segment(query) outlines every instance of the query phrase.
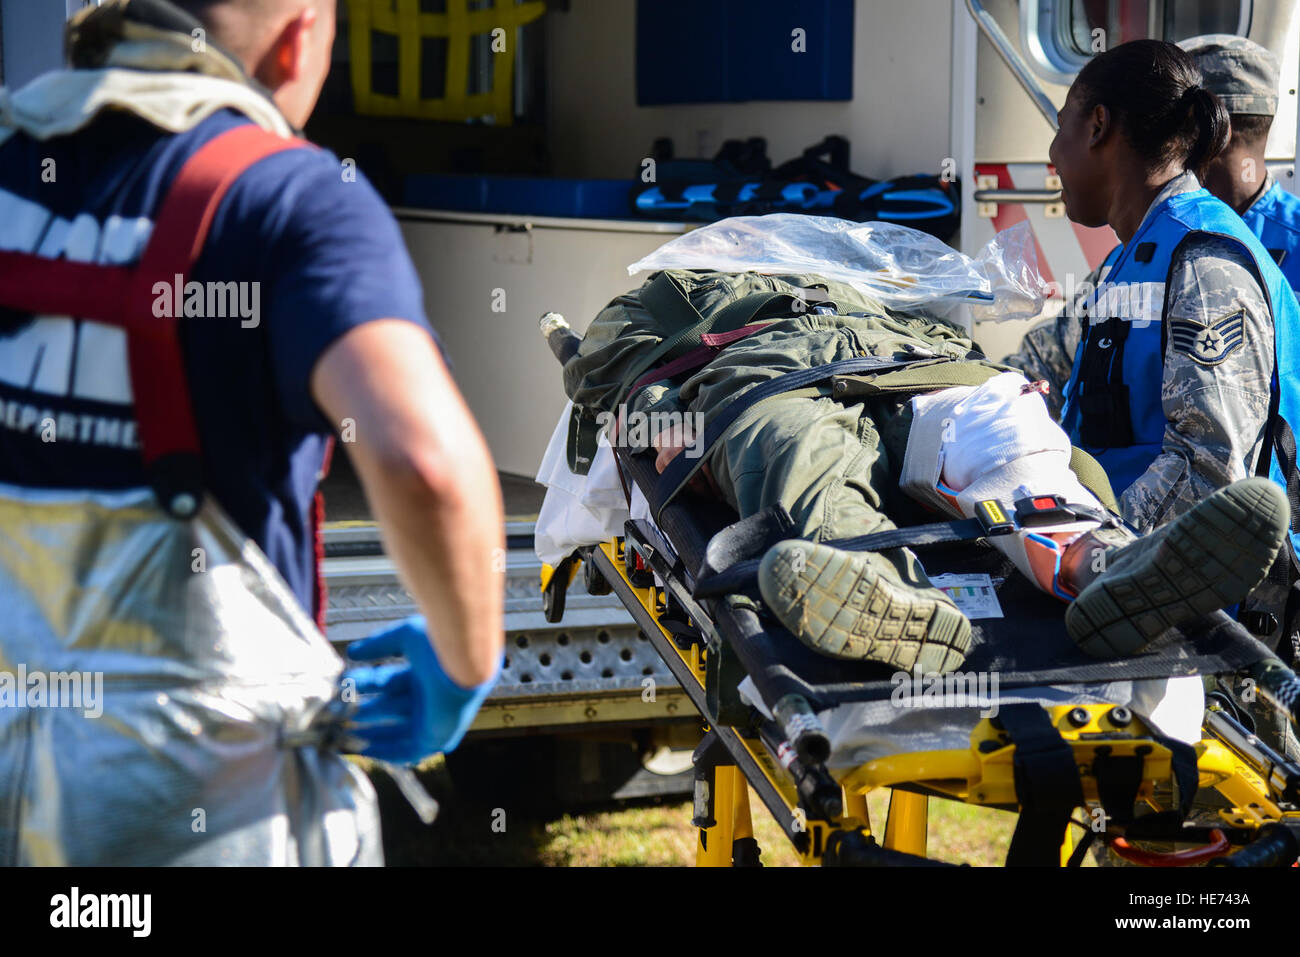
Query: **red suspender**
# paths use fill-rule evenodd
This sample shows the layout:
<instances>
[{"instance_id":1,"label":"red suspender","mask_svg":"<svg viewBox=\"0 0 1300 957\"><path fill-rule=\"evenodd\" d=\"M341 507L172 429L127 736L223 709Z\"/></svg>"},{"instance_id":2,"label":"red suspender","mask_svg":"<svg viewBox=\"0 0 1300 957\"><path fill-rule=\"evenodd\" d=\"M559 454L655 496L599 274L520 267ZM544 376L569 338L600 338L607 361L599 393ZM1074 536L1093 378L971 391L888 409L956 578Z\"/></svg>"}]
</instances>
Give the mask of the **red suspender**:
<instances>
[{"instance_id":1,"label":"red suspender","mask_svg":"<svg viewBox=\"0 0 1300 957\"><path fill-rule=\"evenodd\" d=\"M132 386L146 468L154 465L166 456L178 454L197 462L200 448L178 334L180 317L160 320L153 316L155 282L184 283L202 250L218 208L230 186L252 165L270 155L307 144L299 140L283 138L250 123L217 136L192 155L177 175L161 204L150 241L134 270L131 291L125 307ZM172 498L162 498L163 507L171 508Z\"/></svg>"},{"instance_id":2,"label":"red suspender","mask_svg":"<svg viewBox=\"0 0 1300 957\"><path fill-rule=\"evenodd\" d=\"M314 495L311 518L311 532L313 543L315 582L313 606L313 615L319 629L324 633L326 629L326 615L328 600L328 590L323 574L324 548L322 529L325 519L325 502L323 494L318 490ZM328 475L335 449L335 442L332 435L327 441L320 471L321 481Z\"/></svg>"},{"instance_id":3,"label":"red suspender","mask_svg":"<svg viewBox=\"0 0 1300 957\"><path fill-rule=\"evenodd\" d=\"M179 316L154 316L155 283L185 283L204 246L216 212L231 185L253 164L281 151L310 145L302 140L282 137L249 123L216 136L193 154L176 175L157 212L151 237L137 265L109 266L50 259L26 253L0 251L0 304L22 312L88 319L126 329L130 378L144 463L161 505L179 518L196 513L202 497L200 447L179 338ZM311 516L315 538L319 539L319 514Z\"/></svg>"},{"instance_id":4,"label":"red suspender","mask_svg":"<svg viewBox=\"0 0 1300 957\"><path fill-rule=\"evenodd\" d=\"M244 125L217 136L192 155L176 176L156 216L152 235L138 263L133 266L107 266L50 259L27 253L0 252L0 304L25 312L89 319L126 329L131 383L144 461L162 506L181 518L196 512L202 495L199 461L200 449L178 335L179 317L154 317L155 283L164 282L171 288L179 274L184 284L201 251L217 208L231 184L249 167L268 155L307 144L300 140L283 138L254 125Z\"/></svg>"}]
</instances>

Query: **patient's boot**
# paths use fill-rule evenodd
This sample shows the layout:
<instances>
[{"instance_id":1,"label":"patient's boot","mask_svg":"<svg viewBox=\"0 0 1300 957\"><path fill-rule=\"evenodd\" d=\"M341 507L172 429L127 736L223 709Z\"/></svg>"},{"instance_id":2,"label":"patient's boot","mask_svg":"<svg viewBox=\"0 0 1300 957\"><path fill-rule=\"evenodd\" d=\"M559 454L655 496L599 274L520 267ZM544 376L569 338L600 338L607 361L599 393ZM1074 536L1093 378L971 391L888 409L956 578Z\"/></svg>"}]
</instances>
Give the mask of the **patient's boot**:
<instances>
[{"instance_id":1,"label":"patient's boot","mask_svg":"<svg viewBox=\"0 0 1300 957\"><path fill-rule=\"evenodd\" d=\"M1137 654L1164 631L1239 602L1264 579L1289 530L1289 505L1284 493L1270 479L1249 478L1218 491L1169 524L1133 542L1115 547L1103 528L1086 534L1071 544L1061 565L1068 584L1079 595L1066 611L1066 628L1083 650L1099 658ZM1096 554L1100 545L1102 562L1082 561L1079 556Z\"/></svg>"},{"instance_id":2,"label":"patient's boot","mask_svg":"<svg viewBox=\"0 0 1300 957\"><path fill-rule=\"evenodd\" d=\"M798 539L779 543L767 552L760 565L758 580L761 593L774 614L802 643L823 654L840 659L878 661L907 671L918 665L928 671L943 672L960 666L970 646L970 623L946 594L933 587L908 553L901 553L902 571L881 553L847 551Z\"/></svg>"}]
</instances>

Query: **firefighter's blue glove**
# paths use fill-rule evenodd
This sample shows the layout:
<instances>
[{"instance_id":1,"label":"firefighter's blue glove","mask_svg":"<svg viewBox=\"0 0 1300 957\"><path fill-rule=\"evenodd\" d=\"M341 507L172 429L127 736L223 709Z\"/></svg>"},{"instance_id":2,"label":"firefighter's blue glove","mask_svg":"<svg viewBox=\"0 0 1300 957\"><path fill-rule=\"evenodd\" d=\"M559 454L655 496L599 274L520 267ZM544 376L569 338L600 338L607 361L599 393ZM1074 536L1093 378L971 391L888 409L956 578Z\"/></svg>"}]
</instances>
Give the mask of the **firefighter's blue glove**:
<instances>
[{"instance_id":1,"label":"firefighter's blue glove","mask_svg":"<svg viewBox=\"0 0 1300 957\"><path fill-rule=\"evenodd\" d=\"M359 697L360 704L353 717L352 733L368 742L361 754L395 763L414 764L435 753L452 751L459 743L500 674L500 667L493 677L477 687L463 688L444 673L427 635L425 619L417 616L348 645L349 658L362 662L402 656L407 662L363 666L349 669L342 676Z\"/></svg>"}]
</instances>

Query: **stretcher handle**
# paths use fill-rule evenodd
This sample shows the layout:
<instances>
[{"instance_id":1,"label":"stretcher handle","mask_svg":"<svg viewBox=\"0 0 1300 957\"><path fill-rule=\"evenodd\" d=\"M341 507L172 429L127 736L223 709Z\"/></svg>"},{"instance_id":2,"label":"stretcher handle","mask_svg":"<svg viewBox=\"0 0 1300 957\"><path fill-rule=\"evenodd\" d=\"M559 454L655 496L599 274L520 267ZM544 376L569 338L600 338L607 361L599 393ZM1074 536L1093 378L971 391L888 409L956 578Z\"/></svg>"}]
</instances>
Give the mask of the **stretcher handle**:
<instances>
[{"instance_id":1,"label":"stretcher handle","mask_svg":"<svg viewBox=\"0 0 1300 957\"><path fill-rule=\"evenodd\" d=\"M1257 839L1238 852L1212 861L1210 866L1229 867L1280 867L1297 866L1297 858L1300 854L1300 832L1295 825L1277 823L1266 826Z\"/></svg>"},{"instance_id":2,"label":"stretcher handle","mask_svg":"<svg viewBox=\"0 0 1300 957\"><path fill-rule=\"evenodd\" d=\"M785 737L784 733L774 721L768 721L758 728L760 739L770 754L794 779L801 804L812 818L833 823L844 814L843 790L830 775L821 763L806 764Z\"/></svg>"},{"instance_id":3,"label":"stretcher handle","mask_svg":"<svg viewBox=\"0 0 1300 957\"><path fill-rule=\"evenodd\" d=\"M1209 843L1202 847L1169 852L1159 852L1143 850L1132 845L1124 837L1115 837L1108 842L1111 849L1119 856L1129 862L1145 866L1163 867L1187 866L1201 863L1220 856L1228 851L1231 845L1225 833L1218 828L1211 830Z\"/></svg>"},{"instance_id":4,"label":"stretcher handle","mask_svg":"<svg viewBox=\"0 0 1300 957\"><path fill-rule=\"evenodd\" d=\"M772 708L772 713L786 740L802 761L811 766L821 765L830 757L831 749L829 737L809 703L803 696L795 693L787 693Z\"/></svg>"},{"instance_id":5,"label":"stretcher handle","mask_svg":"<svg viewBox=\"0 0 1300 957\"><path fill-rule=\"evenodd\" d=\"M1213 736L1221 741L1248 764L1253 770L1267 781L1271 790L1282 797L1287 803L1295 803L1300 796L1300 767L1268 746L1249 730L1218 702L1211 702L1205 714L1205 728Z\"/></svg>"},{"instance_id":6,"label":"stretcher handle","mask_svg":"<svg viewBox=\"0 0 1300 957\"><path fill-rule=\"evenodd\" d=\"M539 331L546 340L551 352L561 364L565 364L577 353L583 338L575 333L565 318L559 313L551 311L544 314L539 321Z\"/></svg>"},{"instance_id":7,"label":"stretcher handle","mask_svg":"<svg viewBox=\"0 0 1300 957\"><path fill-rule=\"evenodd\" d=\"M1270 655L1261 659L1246 669L1247 676L1254 680L1258 693L1270 704L1286 715L1294 728L1300 731L1300 678L1278 658Z\"/></svg>"}]
</instances>

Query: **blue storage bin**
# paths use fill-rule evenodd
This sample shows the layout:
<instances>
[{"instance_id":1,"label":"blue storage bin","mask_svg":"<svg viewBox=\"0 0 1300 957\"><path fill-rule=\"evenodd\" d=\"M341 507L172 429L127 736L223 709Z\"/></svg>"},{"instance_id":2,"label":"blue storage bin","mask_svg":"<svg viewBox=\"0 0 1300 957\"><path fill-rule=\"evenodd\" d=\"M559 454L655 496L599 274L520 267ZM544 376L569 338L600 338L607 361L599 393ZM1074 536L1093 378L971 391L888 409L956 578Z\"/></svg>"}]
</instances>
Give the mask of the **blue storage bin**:
<instances>
[{"instance_id":1,"label":"blue storage bin","mask_svg":"<svg viewBox=\"0 0 1300 957\"><path fill-rule=\"evenodd\" d=\"M403 205L420 208L472 212L583 218L632 218L629 205L629 193L635 184L635 180L609 179L575 179L474 175L430 175L408 175L405 186Z\"/></svg>"},{"instance_id":2,"label":"blue storage bin","mask_svg":"<svg viewBox=\"0 0 1300 957\"><path fill-rule=\"evenodd\" d=\"M844 100L852 99L854 0L638 0L636 15L636 93L638 106L741 101ZM806 51L792 50L793 29L805 30Z\"/></svg>"}]
</instances>

